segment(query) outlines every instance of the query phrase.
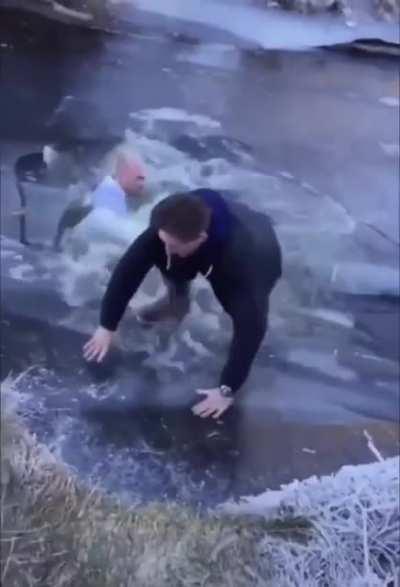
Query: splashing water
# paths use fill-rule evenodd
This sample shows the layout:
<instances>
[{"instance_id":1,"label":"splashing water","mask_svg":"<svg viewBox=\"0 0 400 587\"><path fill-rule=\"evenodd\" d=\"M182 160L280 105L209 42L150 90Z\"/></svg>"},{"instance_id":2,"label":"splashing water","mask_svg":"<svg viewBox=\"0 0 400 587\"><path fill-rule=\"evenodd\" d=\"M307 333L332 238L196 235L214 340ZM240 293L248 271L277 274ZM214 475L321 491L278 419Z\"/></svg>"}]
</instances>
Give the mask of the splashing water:
<instances>
[{"instance_id":1,"label":"splashing water","mask_svg":"<svg viewBox=\"0 0 400 587\"><path fill-rule=\"evenodd\" d=\"M158 122L166 117L181 130L181 124L188 124L197 142L210 135L210 126L220 133L219 123L183 111L166 112L162 110L137 113L150 134L128 129L122 148L138 150L148 170L150 200L131 217L122 219L105 210L97 210L86 218L74 231L63 255L43 255L40 260L52 284L73 313L64 325L75 331L89 333L97 325L97 310L89 310L89 303L98 304L105 289L113 266L129 244L147 226L152 206L173 191L205 187L226 190L228 195L272 216L284 253L284 275L271 301L271 331L276 340L282 337L290 341L291 358L307 364L307 350L301 356L295 351L298 344L304 349L304 337L297 340L292 331L293 313L314 305L302 295L304 288L312 295L315 282L329 288L329 279L334 266L343 256L358 259L359 253L352 242L353 221L344 208L325 194L321 194L312 186L279 170L274 174L264 174L261 164L247 153L236 152L234 164L222 156L198 160L158 137ZM143 431L131 446L123 448L117 442L99 443L95 427L73 414L50 426L49 438L65 461L77 469L86 478L95 478L105 487L134 500L145 496L149 486L154 486L154 498L164 488L167 497L182 501L202 501L206 492L208 502L216 503L227 494L232 474L229 467L213 461L206 451L201 457L201 476L193 479L193 469L181 453L142 445ZM140 368L152 371L162 392L162 400L154 384L149 384L145 401L179 406L187 387L196 388L204 385L204 369L213 369L207 353L217 357L229 339L229 327L225 327L223 313L204 279L200 278L194 284L192 312L183 325L166 343L152 332L129 335L122 324L121 346L126 352L146 353ZM117 373L118 387L114 377L104 383L88 383L87 374L57 378L57 372L45 372L32 386L26 405L28 411L37 410L38 432L48 419L48 402L71 407L85 402L104 403L110 398L118 408L118 428L130 428L142 418L125 414L126 404L143 386L143 372L136 374L133 367L124 377ZM160 294L161 280L151 273L131 303L131 309L154 299ZM331 314L326 321L323 307L318 307L318 319L327 324L325 333L318 334L331 344L333 327ZM322 368L343 382L343 372L331 355L329 361L322 361ZM79 348L71 362L71 371L82 369ZM349 332L348 321L335 317L338 331ZM238 150L237 144L226 139L226 145ZM302 312L302 321L307 322L310 312ZM325 345L320 337L318 344L323 354ZM352 380L351 373L346 371L345 381ZM310 352L314 354L315 340Z\"/></svg>"},{"instance_id":2,"label":"splashing water","mask_svg":"<svg viewBox=\"0 0 400 587\"><path fill-rule=\"evenodd\" d=\"M82 309L88 304L98 304L106 288L113 266L129 245L147 226L152 208L159 201L174 191L205 187L226 191L226 197L238 200L272 217L284 252L284 276L274 292L271 307L271 324L277 335L287 336L290 318L287 310L300 312L304 305L315 307L315 294L321 289L329 290L336 265L342 260L364 261L352 239L355 223L344 208L326 194L321 194L310 184L279 170L274 174L265 174L261 164L236 142L222 136L220 157L214 149L211 157L202 156L201 161L193 157L189 149L184 152L165 140L165 119L173 126L168 129L173 138L184 130L198 144L206 145L210 136L221 137L221 125L217 120L181 110L160 108L132 113L132 118L144 126L139 130L126 129L124 142L117 150L138 153L147 169L149 200L133 214L123 218L107 210L95 210L75 229L66 244L64 253L59 256L43 255L40 260L41 268L66 304L77 311L77 318L69 322L73 328L90 332L96 324L93 312L82 320ZM178 343L175 351L162 355L164 361L180 365L180 349L209 343L223 316L222 311L204 279L198 277L193 286L193 311L185 322L188 331L183 338L178 335ZM161 279L152 271L129 306L132 310L155 299L162 289ZM207 319L202 324L213 324L214 328L200 327L196 312L199 292L206 299ZM224 329L223 339L227 342L229 329ZM127 341L127 348L136 346L137 342ZM148 349L150 334L142 345ZM233 152L235 157L230 161L226 155ZM205 308L202 302L200 311L204 316ZM190 337L195 343L186 344Z\"/></svg>"},{"instance_id":3,"label":"splashing water","mask_svg":"<svg viewBox=\"0 0 400 587\"><path fill-rule=\"evenodd\" d=\"M117 259L138 234L146 228L153 205L174 191L206 187L227 191L229 196L270 215L274 221L285 253L286 265L301 258L304 266L312 265L326 272L325 277L329 276L335 260L343 254L343 242L338 242L338 235L350 235L354 227L354 222L343 207L325 194L320 194L311 186L278 172L275 176L265 174L247 152L242 154L241 163L232 163L221 157L199 161L156 137L157 121L166 119L181 123L194 125L198 140L209 132L211 127L218 129L219 123L208 118L172 109L140 111L132 116L145 122L149 135L127 129L124 148L134 148L140 155L148 170L148 189L153 197L131 216L121 218L106 210L96 210L76 228L62 259L62 268L57 271L58 288L65 301L72 306L79 306L88 298L100 297L106 283L108 274L104 268ZM47 262L54 270L59 261L52 259ZM83 281L91 282L91 286L86 288ZM200 288L206 287L201 283Z\"/></svg>"}]
</instances>

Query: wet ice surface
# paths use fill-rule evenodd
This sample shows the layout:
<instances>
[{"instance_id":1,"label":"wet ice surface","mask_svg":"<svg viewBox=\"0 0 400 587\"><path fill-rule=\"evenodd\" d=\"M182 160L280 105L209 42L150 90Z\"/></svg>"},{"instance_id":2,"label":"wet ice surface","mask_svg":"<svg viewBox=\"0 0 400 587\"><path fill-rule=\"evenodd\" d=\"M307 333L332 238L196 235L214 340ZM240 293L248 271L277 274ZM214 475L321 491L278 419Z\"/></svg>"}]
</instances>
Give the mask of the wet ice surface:
<instances>
[{"instance_id":1,"label":"wet ice surface","mask_svg":"<svg viewBox=\"0 0 400 587\"><path fill-rule=\"evenodd\" d=\"M113 264L127 245L146 226L151 204L123 224L104 212L92 215L75 231L61 256L49 250L56 218L70 195L30 185L28 227L34 240L45 246L41 250L21 248L12 241L2 241L2 285L5 292L3 369L18 371L35 365L22 387L22 410L28 414L33 430L83 476L133 501L165 497L193 503L219 503L229 496L255 492L319 471L328 473L342 464L372 459L362 432L365 426L377 432L383 453L392 455L396 443L375 422L381 420L389 431L396 420L398 369L394 323L399 313L395 281L398 250L391 240L398 230L397 202L394 192L396 162L381 150L379 141L396 144L393 101L392 71L385 66L358 64L345 60L330 61L321 55L297 55L295 64L280 54L240 55L238 67L216 47L190 55L188 47L174 48L155 77L150 76L151 60L161 52L150 45L150 54L140 51L141 83L117 96L110 88L110 76L130 78L132 66L90 72L76 86L124 128L126 143L139 151L150 172L150 186L157 200L176 189L210 186L271 215L285 252L284 277L272 297L270 330L242 396L243 408L220 424L196 420L190 413L195 388L213 386L226 353L231 329L203 280L195 282L193 312L177 333L144 331L135 324L131 310L161 293L158 276L151 274L127 314L115 352L101 368L84 365L80 347L97 323L99 302ZM19 153L42 148L38 145L7 145L5 186L6 234L15 238L16 218L8 216L17 203L8 166ZM364 291L348 291L354 266ZM356 112L366 122L362 126L349 123ZM361 222L373 221L389 240ZM42 212L51 202L54 207L45 219ZM383 328L370 327L372 314ZM375 295L390 293L388 301ZM163 83L163 93L152 91ZM380 280L373 279L378 264ZM244 95L243 88L258 89Z\"/></svg>"},{"instance_id":2,"label":"wet ice surface","mask_svg":"<svg viewBox=\"0 0 400 587\"><path fill-rule=\"evenodd\" d=\"M311 365L304 356L283 358L255 367L253 380L255 384L240 410L227 415L222 423L204 422L191 415L189 409L195 399L193 390L204 384L204 375L211 362L179 350L186 371L181 374L172 361L160 367L158 352L153 340L153 367L144 367L147 354L137 349L132 353L114 351L104 366L86 366L81 359L82 336L66 329L50 327L39 332L37 323L10 317L9 323L4 325L3 343L10 354L4 368L14 367L15 372L33 366L20 385L20 410L28 418L30 429L82 477L132 502L140 502L157 499L170 499L194 505L214 505L227 499L257 492L317 471L327 473L347 462L367 462L372 459L362 431L369 430L384 455L394 454L396 425L393 409L396 403L396 389L393 378L383 377L380 386L357 382L354 372L335 373L327 380L325 364L312 364L321 354L311 354ZM304 373L297 362L310 368ZM385 423L381 427L376 423L378 419ZM136 339L132 328L129 335Z\"/></svg>"},{"instance_id":3,"label":"wet ice surface","mask_svg":"<svg viewBox=\"0 0 400 587\"><path fill-rule=\"evenodd\" d=\"M338 260L364 257L353 237L354 221L339 204L281 175L271 176L260 171L248 150L226 137L210 143L209 127L218 128L217 122L177 110L138 112L132 118L144 122L144 130L126 132L126 144L138 148L147 165L157 201L173 189L191 188L203 185L225 190L227 197L239 199L272 215L285 253L285 275L272 297L270 330L243 394L243 407L219 423L199 421L190 414L196 388L213 386L229 344L230 327L204 279L194 282L192 313L175 334L159 329L142 330L135 322L131 310L157 297L163 291L157 273L151 273L129 307L114 354L101 366L86 366L81 357L81 345L97 323L98 304L108 280L110 269L130 241L146 226L152 203L124 222L109 212L95 212L74 231L60 256L48 248L38 251L17 246L13 240L2 239L4 285L8 293L5 335L7 353L18 357L5 362L17 371L34 365L23 386L21 407L32 427L79 475L131 501L171 499L196 505L212 505L245 492L252 492L290 480L295 470L311 466L301 460L319 451L320 427L360 427L375 420L395 421L397 362L377 355L370 338L356 328L354 314L335 301L334 291L339 279L331 279ZM156 138L160 121L179 122L182 118L195 125L197 136L189 146L205 145L200 160ZM308 453L296 442L280 449L280 460L269 454L264 444L300 424L300 438ZM354 453L368 455L367 443L358 437ZM362 360L350 362L357 350L372 369L367 378ZM225 157L206 158L208 143ZM299 453L296 466L285 464L294 451ZM339 460L331 459L339 464L346 462L341 448ZM258 427L257 442L250 439ZM384 446L390 451L390 440L384 439ZM268 201L262 196L268 185ZM308 425L314 429L311 435L306 432Z\"/></svg>"}]
</instances>

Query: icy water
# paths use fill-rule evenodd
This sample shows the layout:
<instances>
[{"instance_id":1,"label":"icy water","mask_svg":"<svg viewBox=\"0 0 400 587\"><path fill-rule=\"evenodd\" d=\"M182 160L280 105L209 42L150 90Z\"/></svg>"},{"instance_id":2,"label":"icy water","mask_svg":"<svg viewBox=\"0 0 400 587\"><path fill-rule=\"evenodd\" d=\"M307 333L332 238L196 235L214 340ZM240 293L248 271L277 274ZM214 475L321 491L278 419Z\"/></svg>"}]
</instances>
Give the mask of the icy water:
<instances>
[{"instance_id":1,"label":"icy water","mask_svg":"<svg viewBox=\"0 0 400 587\"><path fill-rule=\"evenodd\" d=\"M10 98L6 104L9 115L2 123L2 244L3 330L3 373L32 368L21 386L22 405L33 429L79 473L131 501L165 498L196 504L215 504L227 498L256 492L316 473L329 473L344 464L373 461L367 435L371 435L385 457L398 452L398 333L395 327L398 316L398 96L396 62L381 58L360 58L319 50L308 52L258 51L202 39L194 43L144 31L130 38L109 38L89 53L81 52L81 37L71 38L68 51L49 52L44 45L29 50L29 64L26 45L6 40L4 65ZM93 215L76 232L61 256L48 250L58 215L72 194L29 184L27 225L30 238L44 248L25 248L16 244L19 205L11 165L20 154L41 149L48 138L45 122L62 97L70 94L89 100L100 112L110 131L140 153L148 168L150 189L157 199L177 189L208 186L272 215L284 250L285 274L271 301L271 327L238 406L222 423L200 422L189 414L196 387L212 386L225 357L231 329L203 280L195 283L193 311L177 333L141 331L128 310L117 349L102 368L84 365L80 347L97 323L99 301L109 275L109 267L146 224L151 205L123 224L104 214ZM155 298L161 289L157 275L150 275L133 305ZM21 92L21 79L29 80L29 92ZM77 133L85 126L85 120L77 120Z\"/></svg>"}]
</instances>

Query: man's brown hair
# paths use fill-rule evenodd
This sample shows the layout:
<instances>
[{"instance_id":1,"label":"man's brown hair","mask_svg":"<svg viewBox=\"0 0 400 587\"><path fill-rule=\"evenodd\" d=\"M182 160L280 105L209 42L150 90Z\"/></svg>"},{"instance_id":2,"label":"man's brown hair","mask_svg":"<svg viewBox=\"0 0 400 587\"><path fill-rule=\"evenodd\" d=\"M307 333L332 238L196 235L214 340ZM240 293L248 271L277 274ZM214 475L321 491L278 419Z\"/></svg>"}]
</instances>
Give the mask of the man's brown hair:
<instances>
[{"instance_id":1,"label":"man's brown hair","mask_svg":"<svg viewBox=\"0 0 400 587\"><path fill-rule=\"evenodd\" d=\"M152 215L152 225L164 231L183 242L189 242L198 238L202 232L206 232L209 227L211 215L211 211L201 198L195 195L188 193L177 193L170 196L158 204L154 209Z\"/></svg>"}]
</instances>

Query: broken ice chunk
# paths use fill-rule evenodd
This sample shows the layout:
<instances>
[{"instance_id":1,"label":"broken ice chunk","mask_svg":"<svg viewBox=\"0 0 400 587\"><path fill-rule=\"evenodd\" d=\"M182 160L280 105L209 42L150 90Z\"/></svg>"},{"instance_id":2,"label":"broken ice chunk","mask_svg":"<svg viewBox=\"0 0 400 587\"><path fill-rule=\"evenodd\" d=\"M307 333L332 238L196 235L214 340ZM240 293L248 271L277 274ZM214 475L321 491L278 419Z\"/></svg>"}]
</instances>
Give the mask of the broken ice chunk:
<instances>
[{"instance_id":1,"label":"broken ice chunk","mask_svg":"<svg viewBox=\"0 0 400 587\"><path fill-rule=\"evenodd\" d=\"M398 268L367 263L357 263L343 263L335 265L331 277L331 283L334 289L343 293L367 295L387 295L399 297L400 293L399 289L400 277L400 273Z\"/></svg>"}]
</instances>

